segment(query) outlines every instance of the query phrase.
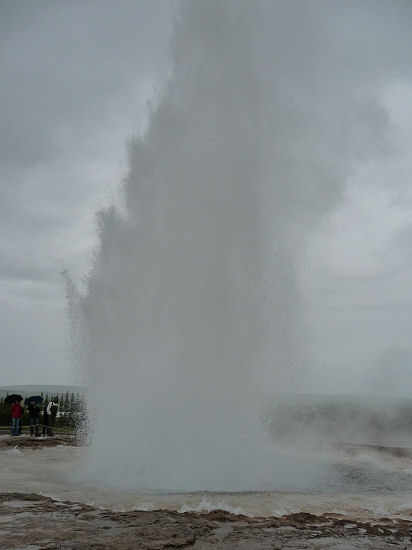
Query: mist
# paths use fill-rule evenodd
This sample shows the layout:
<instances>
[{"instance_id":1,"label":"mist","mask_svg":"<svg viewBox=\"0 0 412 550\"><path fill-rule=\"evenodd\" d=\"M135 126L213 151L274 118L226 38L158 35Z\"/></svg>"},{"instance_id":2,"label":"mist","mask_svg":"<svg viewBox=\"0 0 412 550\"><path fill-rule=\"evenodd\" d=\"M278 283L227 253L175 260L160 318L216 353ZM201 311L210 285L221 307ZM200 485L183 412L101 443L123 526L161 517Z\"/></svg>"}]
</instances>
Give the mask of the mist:
<instances>
[{"instance_id":1,"label":"mist","mask_svg":"<svg viewBox=\"0 0 412 550\"><path fill-rule=\"evenodd\" d=\"M361 165L391 154L391 121L377 91L404 69L406 60L397 57L401 42L389 48L378 39L385 26L402 24L396 9L389 11L387 3L368 3L222 2L182 2L177 13L170 47L171 69L151 103L147 131L129 142L129 170L122 186L120 204L98 211L99 242L83 291L70 286L75 358L90 393L88 400L91 454L86 476L118 485L167 490L250 490L305 475L308 469L277 459L261 420L263 400L270 394L317 390L317 378L311 375L311 320L303 287L308 246L329 217L343 204L348 182Z\"/></svg>"}]
</instances>

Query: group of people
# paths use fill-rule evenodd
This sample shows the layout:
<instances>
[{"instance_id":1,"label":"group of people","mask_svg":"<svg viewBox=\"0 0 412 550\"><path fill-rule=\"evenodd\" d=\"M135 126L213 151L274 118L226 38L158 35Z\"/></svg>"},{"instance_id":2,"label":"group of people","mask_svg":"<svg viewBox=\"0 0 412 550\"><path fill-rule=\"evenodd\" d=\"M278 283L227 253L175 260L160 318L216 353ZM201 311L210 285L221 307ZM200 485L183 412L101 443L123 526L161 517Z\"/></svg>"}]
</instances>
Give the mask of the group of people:
<instances>
[{"instance_id":1,"label":"group of people","mask_svg":"<svg viewBox=\"0 0 412 550\"><path fill-rule=\"evenodd\" d=\"M49 403L46 403L42 411L40 406L33 401L29 401L28 406L30 429L30 436L41 436L39 428L42 425L42 435L54 436L54 425L59 413L59 401L58 397L54 397ZM22 422L24 410L18 399L10 406L11 414L11 436L17 436L21 434ZM40 421L42 412L42 424Z\"/></svg>"}]
</instances>

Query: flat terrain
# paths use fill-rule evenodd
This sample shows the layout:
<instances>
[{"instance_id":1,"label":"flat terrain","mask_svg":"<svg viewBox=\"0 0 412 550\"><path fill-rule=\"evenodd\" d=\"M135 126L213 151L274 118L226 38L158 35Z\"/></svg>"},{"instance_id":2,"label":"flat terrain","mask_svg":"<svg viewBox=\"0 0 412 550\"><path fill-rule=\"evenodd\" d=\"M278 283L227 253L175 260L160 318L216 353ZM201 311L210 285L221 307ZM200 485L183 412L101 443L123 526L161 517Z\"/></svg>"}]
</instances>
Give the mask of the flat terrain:
<instances>
[{"instance_id":1,"label":"flat terrain","mask_svg":"<svg viewBox=\"0 0 412 550\"><path fill-rule=\"evenodd\" d=\"M201 550L213 548L225 550L326 549L347 550L351 549L374 550L401 548L406 550L412 548L412 521L381 519L372 524L348 520L335 514L315 515L300 513L279 517L259 518L249 518L245 516L236 516L224 511L215 511L208 513L180 513L162 510L118 512L95 508L81 503L57 501L47 497L34 494L8 493L0 495L0 548L5 549L17 548L30 550L43 549L116 549L120 548L154 550L170 548L190 548Z\"/></svg>"},{"instance_id":2,"label":"flat terrain","mask_svg":"<svg viewBox=\"0 0 412 550\"><path fill-rule=\"evenodd\" d=\"M404 510L403 515L397 518L381 518L362 521L339 514L330 513L315 515L303 512L281 516L252 518L223 511L179 513L175 511L161 510L117 512L92 506L79 502L56 500L43 495L20 492L0 493L0 549L38 550L43 549L130 549L157 550L169 548L192 548L196 550L207 550L213 548L224 550L285 550L298 549L325 550L377 550L399 548L406 550L412 549L412 510ZM78 441L74 435L61 434L53 437L32 437L25 435L17 437L6 435L0 436L0 452L12 451L15 446L35 450L45 446L66 445L76 445ZM387 451L398 455L400 451L395 447Z\"/></svg>"},{"instance_id":3,"label":"flat terrain","mask_svg":"<svg viewBox=\"0 0 412 550\"><path fill-rule=\"evenodd\" d=\"M48 436L32 437L29 435L22 435L13 437L7 434L0 434L0 450L6 450L14 447L35 449L60 445L77 445L78 441L75 435L61 434L53 436Z\"/></svg>"}]
</instances>

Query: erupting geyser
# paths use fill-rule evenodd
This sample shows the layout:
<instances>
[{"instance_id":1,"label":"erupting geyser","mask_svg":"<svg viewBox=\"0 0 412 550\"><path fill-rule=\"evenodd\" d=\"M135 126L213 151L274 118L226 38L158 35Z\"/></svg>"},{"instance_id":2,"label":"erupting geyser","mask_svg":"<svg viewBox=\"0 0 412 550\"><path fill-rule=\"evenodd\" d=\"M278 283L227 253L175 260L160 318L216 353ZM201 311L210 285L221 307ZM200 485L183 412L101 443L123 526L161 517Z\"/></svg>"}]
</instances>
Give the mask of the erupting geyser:
<instances>
[{"instance_id":1,"label":"erupting geyser","mask_svg":"<svg viewBox=\"0 0 412 550\"><path fill-rule=\"evenodd\" d=\"M304 359L297 271L305 240L316 220L337 202L352 160L364 152L361 147L377 118L375 103L353 96L350 86L344 85L344 75L334 74L333 87L327 78L336 64L327 42L330 37L307 3L208 0L183 3L177 18L171 48L173 70L151 115L147 132L130 145L130 170L123 186L125 213L113 207L99 213L100 242L83 295L71 296L76 349L90 390L88 409L91 438L89 475L107 483L150 489L181 490L237 490L261 487L273 467L259 420L261 395L266 391L290 390Z\"/></svg>"}]
</instances>

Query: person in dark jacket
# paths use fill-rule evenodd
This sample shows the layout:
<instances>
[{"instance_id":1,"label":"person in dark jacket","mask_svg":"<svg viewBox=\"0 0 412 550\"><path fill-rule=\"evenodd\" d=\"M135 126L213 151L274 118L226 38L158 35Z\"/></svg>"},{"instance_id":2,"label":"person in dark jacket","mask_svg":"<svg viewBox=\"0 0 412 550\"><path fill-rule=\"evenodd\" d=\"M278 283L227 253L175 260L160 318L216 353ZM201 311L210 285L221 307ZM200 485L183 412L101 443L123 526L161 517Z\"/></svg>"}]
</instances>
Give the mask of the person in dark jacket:
<instances>
[{"instance_id":1,"label":"person in dark jacket","mask_svg":"<svg viewBox=\"0 0 412 550\"><path fill-rule=\"evenodd\" d=\"M15 436L19 435L19 431L20 421L22 418L23 414L23 410L18 400L17 400L10 406L12 420L11 429L11 436Z\"/></svg>"},{"instance_id":2,"label":"person in dark jacket","mask_svg":"<svg viewBox=\"0 0 412 550\"><path fill-rule=\"evenodd\" d=\"M39 430L39 419L40 409L38 405L33 402L35 401L30 401L28 407L29 414L30 430L30 435L33 436L35 435L38 436L40 435Z\"/></svg>"},{"instance_id":3,"label":"person in dark jacket","mask_svg":"<svg viewBox=\"0 0 412 550\"><path fill-rule=\"evenodd\" d=\"M47 411L48 404L46 403L43 410L43 423L42 434L43 436L46 435L48 429L49 423Z\"/></svg>"}]
</instances>

